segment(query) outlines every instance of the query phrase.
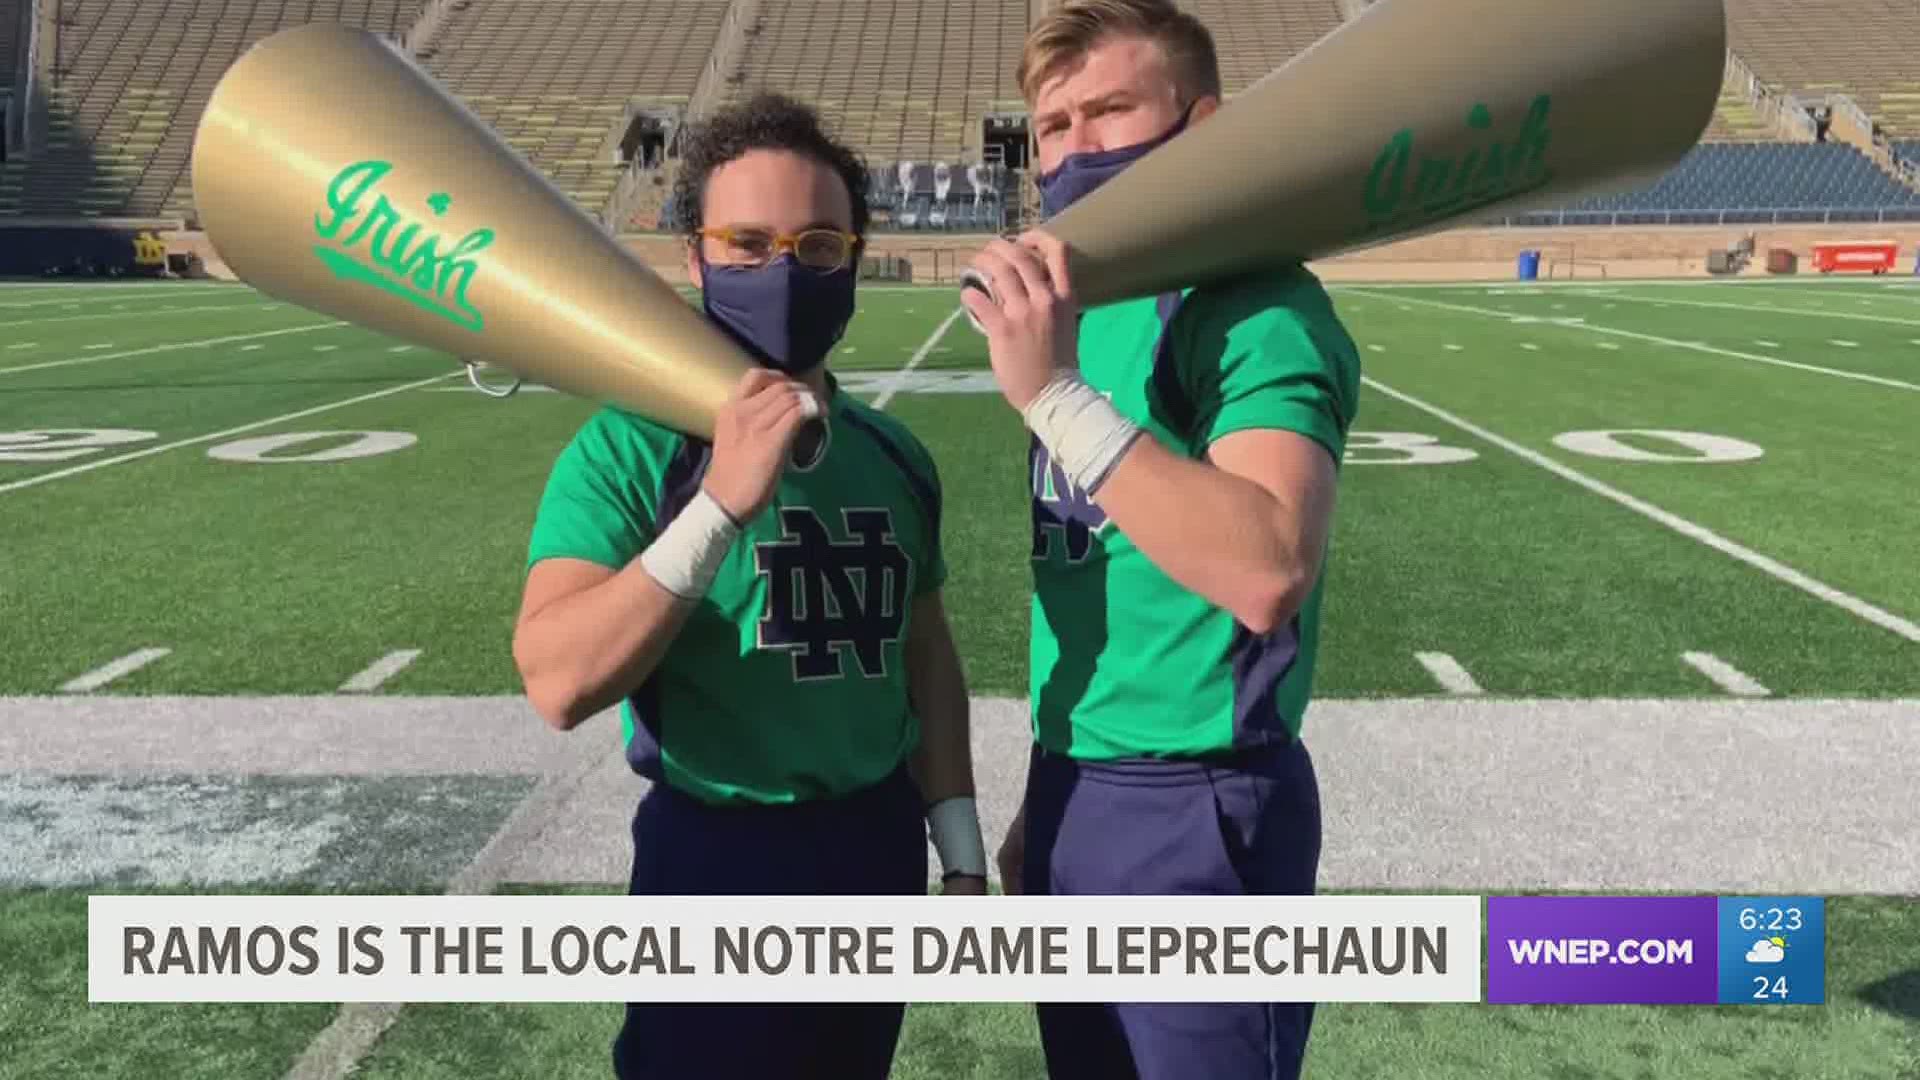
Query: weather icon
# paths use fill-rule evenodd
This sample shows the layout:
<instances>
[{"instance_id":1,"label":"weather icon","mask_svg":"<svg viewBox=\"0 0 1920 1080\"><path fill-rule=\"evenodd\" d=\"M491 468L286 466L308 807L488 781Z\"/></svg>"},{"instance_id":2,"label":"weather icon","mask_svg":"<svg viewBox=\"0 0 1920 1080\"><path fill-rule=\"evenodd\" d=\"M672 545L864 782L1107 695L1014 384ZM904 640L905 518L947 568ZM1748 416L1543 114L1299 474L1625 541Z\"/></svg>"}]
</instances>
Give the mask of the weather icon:
<instances>
[{"instance_id":1,"label":"weather icon","mask_svg":"<svg viewBox=\"0 0 1920 1080\"><path fill-rule=\"evenodd\" d=\"M1783 961L1786 941L1781 937L1776 936L1770 938L1757 940L1746 954L1745 958L1748 963L1779 963Z\"/></svg>"}]
</instances>

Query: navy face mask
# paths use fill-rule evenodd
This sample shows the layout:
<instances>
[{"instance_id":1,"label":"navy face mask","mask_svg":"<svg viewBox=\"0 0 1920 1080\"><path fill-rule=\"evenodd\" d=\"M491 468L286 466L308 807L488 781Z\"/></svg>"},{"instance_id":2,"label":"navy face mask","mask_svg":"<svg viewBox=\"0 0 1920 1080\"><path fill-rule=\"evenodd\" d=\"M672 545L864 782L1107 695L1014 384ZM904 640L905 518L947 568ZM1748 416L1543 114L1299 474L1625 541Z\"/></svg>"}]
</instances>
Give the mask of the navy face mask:
<instances>
[{"instance_id":1,"label":"navy face mask","mask_svg":"<svg viewBox=\"0 0 1920 1080\"><path fill-rule=\"evenodd\" d=\"M1139 159L1181 133L1187 126L1190 108L1166 132L1145 142L1110 150L1084 152L1067 156L1051 173L1041 175L1037 180L1044 217L1051 218L1092 192Z\"/></svg>"},{"instance_id":2,"label":"navy face mask","mask_svg":"<svg viewBox=\"0 0 1920 1080\"><path fill-rule=\"evenodd\" d=\"M760 268L748 268L713 265L702 259L704 311L764 366L798 377L822 363L843 334L854 313L856 279L851 265L828 273L806 267L785 253Z\"/></svg>"}]
</instances>

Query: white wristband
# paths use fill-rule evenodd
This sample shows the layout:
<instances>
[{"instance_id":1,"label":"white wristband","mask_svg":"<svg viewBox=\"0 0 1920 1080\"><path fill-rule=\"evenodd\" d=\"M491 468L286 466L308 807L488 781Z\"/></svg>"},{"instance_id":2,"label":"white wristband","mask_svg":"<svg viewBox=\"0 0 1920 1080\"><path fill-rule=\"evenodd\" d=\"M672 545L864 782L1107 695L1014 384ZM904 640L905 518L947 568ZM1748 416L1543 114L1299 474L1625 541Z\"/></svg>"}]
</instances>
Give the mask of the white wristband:
<instances>
[{"instance_id":1,"label":"white wristband","mask_svg":"<svg viewBox=\"0 0 1920 1080\"><path fill-rule=\"evenodd\" d=\"M976 800L971 796L955 796L943 800L928 809L927 816L932 842L940 858L945 875L962 874L987 877L987 860L977 813Z\"/></svg>"},{"instance_id":2,"label":"white wristband","mask_svg":"<svg viewBox=\"0 0 1920 1080\"><path fill-rule=\"evenodd\" d=\"M1080 490L1094 494L1143 429L1121 414L1105 396L1082 380L1076 372L1064 371L1058 373L1023 410L1023 418L1053 459Z\"/></svg>"},{"instance_id":3,"label":"white wristband","mask_svg":"<svg viewBox=\"0 0 1920 1080\"><path fill-rule=\"evenodd\" d=\"M740 529L725 510L702 487L669 525L640 556L642 567L664 588L682 599L695 600L704 596Z\"/></svg>"}]
</instances>

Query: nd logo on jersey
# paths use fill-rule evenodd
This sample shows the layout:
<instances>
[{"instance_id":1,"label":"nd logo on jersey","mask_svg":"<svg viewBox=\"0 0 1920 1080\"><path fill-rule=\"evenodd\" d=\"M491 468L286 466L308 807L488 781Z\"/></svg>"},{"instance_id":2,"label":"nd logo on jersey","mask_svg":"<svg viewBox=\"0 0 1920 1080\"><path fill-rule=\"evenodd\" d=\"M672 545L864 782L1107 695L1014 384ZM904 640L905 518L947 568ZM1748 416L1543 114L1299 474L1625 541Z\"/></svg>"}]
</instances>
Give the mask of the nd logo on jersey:
<instances>
[{"instance_id":1,"label":"nd logo on jersey","mask_svg":"<svg viewBox=\"0 0 1920 1080\"><path fill-rule=\"evenodd\" d=\"M1084 491L1075 486L1061 467L1057 465L1036 437L1030 440L1030 474L1032 490L1032 559L1039 560L1049 558L1056 534L1061 539L1068 563L1078 563L1085 560L1093 546L1093 540L1108 524L1107 515Z\"/></svg>"},{"instance_id":2,"label":"nd logo on jersey","mask_svg":"<svg viewBox=\"0 0 1920 1080\"><path fill-rule=\"evenodd\" d=\"M894 538L892 512L884 508L842 509L847 542L837 542L814 510L806 507L781 507L782 540L755 545L756 569L768 584L764 610L756 631L759 648L790 650L795 681L840 678L844 673L842 652L851 654L862 676L872 678L886 675L886 647L903 637L911 561Z\"/></svg>"}]
</instances>

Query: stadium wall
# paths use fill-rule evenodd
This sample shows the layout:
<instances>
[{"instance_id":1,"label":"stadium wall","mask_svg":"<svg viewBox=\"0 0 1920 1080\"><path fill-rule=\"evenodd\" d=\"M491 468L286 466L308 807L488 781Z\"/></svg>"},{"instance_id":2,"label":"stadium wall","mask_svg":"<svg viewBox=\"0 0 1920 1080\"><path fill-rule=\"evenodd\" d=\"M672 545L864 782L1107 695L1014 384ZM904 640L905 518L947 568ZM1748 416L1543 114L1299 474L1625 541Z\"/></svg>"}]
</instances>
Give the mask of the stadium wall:
<instances>
[{"instance_id":1,"label":"stadium wall","mask_svg":"<svg viewBox=\"0 0 1920 1080\"><path fill-rule=\"evenodd\" d=\"M1802 273L1807 273L1815 243L1860 240L1896 242L1901 248L1900 273L1912 273L1920 241L1920 222L1894 225L1586 227L1458 229L1357 252L1312 264L1317 275L1334 281L1513 280L1522 250L1542 251L1541 276L1669 278L1705 277L1709 252L1735 247L1750 232L1755 236L1755 257L1742 276L1765 276L1766 253L1776 247L1795 251ZM877 234L869 241L869 257L908 259L918 283L950 282L987 237ZM670 281L686 281L679 240L651 233L622 240Z\"/></svg>"}]
</instances>

